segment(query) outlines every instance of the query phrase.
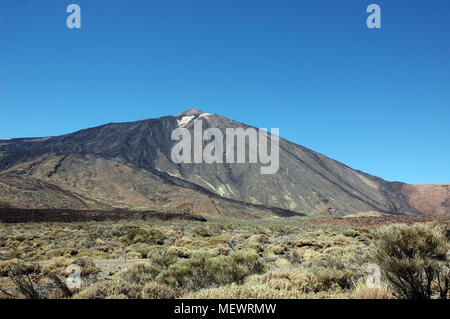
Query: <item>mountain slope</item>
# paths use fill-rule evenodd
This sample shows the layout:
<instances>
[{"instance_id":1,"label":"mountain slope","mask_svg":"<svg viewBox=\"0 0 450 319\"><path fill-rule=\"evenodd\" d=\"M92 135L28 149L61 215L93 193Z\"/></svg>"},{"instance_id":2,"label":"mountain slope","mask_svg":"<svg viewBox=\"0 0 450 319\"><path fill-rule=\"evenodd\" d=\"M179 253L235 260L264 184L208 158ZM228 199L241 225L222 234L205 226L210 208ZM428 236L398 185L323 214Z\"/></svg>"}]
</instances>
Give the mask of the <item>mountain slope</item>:
<instances>
[{"instance_id":1,"label":"mountain slope","mask_svg":"<svg viewBox=\"0 0 450 319\"><path fill-rule=\"evenodd\" d=\"M172 210L187 206L194 212L210 217L251 215L258 216L282 215L327 213L330 208L338 209L346 214L370 211L398 214L415 215L419 213L419 208L411 206L406 195L394 185L381 179L350 168L323 155L280 138L280 170L275 175L260 175L260 164L174 164L171 160L171 149L175 142L170 139L173 130L181 126L192 131L194 119L201 120L204 129L214 127L224 132L226 128L248 128L249 126L216 114L204 113L197 109L190 109L178 115L127 123L112 123L61 136L0 141L0 203L16 207L33 206L59 208L103 208L119 207L138 209ZM31 196L30 186L46 189L45 196ZM44 183L57 187L61 191L49 190Z\"/></svg>"},{"instance_id":2,"label":"mountain slope","mask_svg":"<svg viewBox=\"0 0 450 319\"><path fill-rule=\"evenodd\" d=\"M301 215L294 212L278 208L262 206L223 198L200 187L169 176L168 180L163 174L149 170L141 170L115 159L107 159L91 154L56 155L51 153L47 153L37 159L19 164L0 172L0 206L32 209L37 208L91 210L111 210L117 208L139 210L148 210L169 213L192 213L209 218L234 217L253 217L288 216Z\"/></svg>"},{"instance_id":3,"label":"mountain slope","mask_svg":"<svg viewBox=\"0 0 450 319\"><path fill-rule=\"evenodd\" d=\"M404 194L408 200L409 204L418 211L426 213L427 215L446 216L446 215L450 216L450 184L436 184L414 185L410 185L403 183L393 183L394 188L398 190Z\"/></svg>"}]
</instances>

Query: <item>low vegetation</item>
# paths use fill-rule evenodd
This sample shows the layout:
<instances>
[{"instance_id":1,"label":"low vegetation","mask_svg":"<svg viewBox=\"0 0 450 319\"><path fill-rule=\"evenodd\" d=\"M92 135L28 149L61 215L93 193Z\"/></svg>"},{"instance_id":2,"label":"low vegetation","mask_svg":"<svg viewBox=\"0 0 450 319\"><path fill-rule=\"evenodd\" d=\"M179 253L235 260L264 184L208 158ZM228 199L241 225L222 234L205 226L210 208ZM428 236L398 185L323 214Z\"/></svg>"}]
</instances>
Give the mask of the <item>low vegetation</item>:
<instances>
[{"instance_id":1,"label":"low vegetation","mask_svg":"<svg viewBox=\"0 0 450 319\"><path fill-rule=\"evenodd\" d=\"M434 298L447 299L449 288L450 274L449 263L450 259L449 252L450 247L447 235L449 230L437 224L417 224L412 226L400 225L392 225L380 230L377 234L377 244L374 249L373 256L374 261L379 265L384 272L384 274L394 290L394 295L400 298L415 299L427 299Z\"/></svg>"},{"instance_id":2,"label":"low vegetation","mask_svg":"<svg viewBox=\"0 0 450 319\"><path fill-rule=\"evenodd\" d=\"M445 222L438 224L422 223L411 225L393 225L381 228L359 226L312 225L299 218L290 219L198 222L178 220L165 221L147 220L96 222L0 224L0 298L87 298L91 299L148 298L166 299L177 298L351 298L374 299L399 298L448 298L449 267L448 269L449 228ZM380 266L380 283L374 287L367 280L367 265L372 263ZM81 281L79 286L71 287L66 279L73 274L67 272L68 265L79 270Z\"/></svg>"}]
</instances>

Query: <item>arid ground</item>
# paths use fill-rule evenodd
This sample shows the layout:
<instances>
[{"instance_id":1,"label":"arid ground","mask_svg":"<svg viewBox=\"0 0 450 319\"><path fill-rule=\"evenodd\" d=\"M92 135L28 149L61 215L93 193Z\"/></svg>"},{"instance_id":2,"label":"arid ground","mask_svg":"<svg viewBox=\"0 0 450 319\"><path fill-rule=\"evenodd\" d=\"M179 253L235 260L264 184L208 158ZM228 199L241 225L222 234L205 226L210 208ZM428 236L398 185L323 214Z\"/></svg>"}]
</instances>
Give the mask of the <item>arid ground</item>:
<instances>
[{"instance_id":1,"label":"arid ground","mask_svg":"<svg viewBox=\"0 0 450 319\"><path fill-rule=\"evenodd\" d=\"M367 276L367 266L371 261L371 248L374 242L374 236L380 227L395 223L412 223L434 222L449 226L450 217L415 217L369 214L340 218L325 217L312 219L303 217L250 220L202 221L177 219L167 220L137 218L120 220L69 222L50 222L0 223L0 298L131 298L363 298L367 295L364 281ZM66 290L67 266L77 264L81 271L81 286ZM392 298L389 287L384 285L369 296L375 298ZM33 291L24 292L20 288L21 283ZM20 275L11 275L19 269Z\"/></svg>"}]
</instances>

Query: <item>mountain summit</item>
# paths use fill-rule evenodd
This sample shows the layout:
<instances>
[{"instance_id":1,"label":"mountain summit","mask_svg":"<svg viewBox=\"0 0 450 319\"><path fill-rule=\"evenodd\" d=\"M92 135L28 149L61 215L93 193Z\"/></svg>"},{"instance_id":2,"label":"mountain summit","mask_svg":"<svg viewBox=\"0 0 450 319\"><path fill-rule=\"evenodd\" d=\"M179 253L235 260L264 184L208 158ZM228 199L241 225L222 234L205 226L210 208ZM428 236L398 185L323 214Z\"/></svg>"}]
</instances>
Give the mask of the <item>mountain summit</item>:
<instances>
[{"instance_id":1,"label":"mountain summit","mask_svg":"<svg viewBox=\"0 0 450 319\"><path fill-rule=\"evenodd\" d=\"M184 116L197 116L202 114L205 113L198 108L190 108L177 115L177 117Z\"/></svg>"},{"instance_id":2,"label":"mountain summit","mask_svg":"<svg viewBox=\"0 0 450 319\"><path fill-rule=\"evenodd\" d=\"M41 138L24 138L0 141L0 207L33 208L97 209L108 210L118 208L172 212L186 211L210 218L229 217L258 217L327 214L333 211L349 214L372 211L392 214L415 215L426 213L450 214L448 195L438 196L439 202L432 212L427 211L427 205L416 205L421 202L419 196L408 187L395 184L351 168L314 151L280 138L279 143L279 172L272 175L260 175L259 164L200 163L196 164L174 164L171 159L171 150L176 141L171 141L171 132L180 126L192 131L195 119L200 120L203 128L217 128L224 132L226 128L249 128L250 126L216 114L205 113L195 107L178 115L125 123L112 123L60 136ZM414 203L409 198L410 194L414 194Z\"/></svg>"}]
</instances>

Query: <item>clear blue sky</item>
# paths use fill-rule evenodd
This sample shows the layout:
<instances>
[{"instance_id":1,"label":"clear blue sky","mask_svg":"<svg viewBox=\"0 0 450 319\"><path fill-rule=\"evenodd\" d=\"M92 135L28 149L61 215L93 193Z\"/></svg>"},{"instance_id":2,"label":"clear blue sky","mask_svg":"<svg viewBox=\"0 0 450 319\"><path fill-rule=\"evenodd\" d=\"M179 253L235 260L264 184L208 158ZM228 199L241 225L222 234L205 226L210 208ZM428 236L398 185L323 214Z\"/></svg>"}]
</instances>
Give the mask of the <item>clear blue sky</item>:
<instances>
[{"instance_id":1,"label":"clear blue sky","mask_svg":"<svg viewBox=\"0 0 450 319\"><path fill-rule=\"evenodd\" d=\"M412 183L450 183L450 0L340 0L189 0L102 1L98 0L0 0L0 138L59 135L110 122L130 121L175 114L193 106L259 127L278 127L282 137L317 151L353 167L384 178ZM382 11L382 30L369 30L366 26L366 7L371 3L380 4ZM71 3L79 4L82 10L82 29L75 30L66 28L66 6Z\"/></svg>"}]
</instances>

